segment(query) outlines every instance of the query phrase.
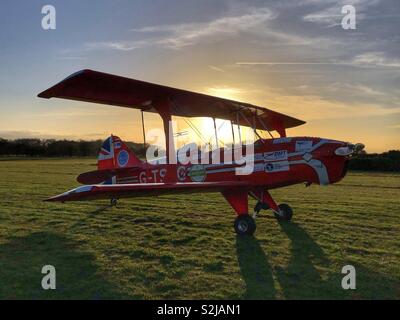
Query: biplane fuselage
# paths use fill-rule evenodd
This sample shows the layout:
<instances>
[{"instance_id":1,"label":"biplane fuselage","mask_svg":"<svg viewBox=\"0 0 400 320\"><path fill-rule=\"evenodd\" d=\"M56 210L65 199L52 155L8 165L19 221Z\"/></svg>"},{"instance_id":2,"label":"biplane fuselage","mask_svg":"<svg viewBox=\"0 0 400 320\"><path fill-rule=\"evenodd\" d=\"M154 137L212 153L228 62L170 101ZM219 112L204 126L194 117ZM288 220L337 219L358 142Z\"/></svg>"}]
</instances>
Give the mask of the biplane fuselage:
<instances>
[{"instance_id":1,"label":"biplane fuselage","mask_svg":"<svg viewBox=\"0 0 400 320\"><path fill-rule=\"evenodd\" d=\"M107 74L89 70L82 70L38 95L43 98L55 97L127 107L141 110L144 138L145 134L143 116L144 111L158 113L163 121L166 140L166 158L142 162L118 137L112 135L103 144L99 153L98 170L79 175L77 180L84 185L46 200L63 202L77 200L110 199L113 205L118 198L144 196L156 196L167 193L202 192L220 192L238 214L233 227L238 235L253 234L256 228L254 218L261 209L271 209L278 220L292 220L292 209L286 204L277 204L269 194L268 190L301 183L325 185L337 182L345 176L349 157L363 148L362 144L353 144L335 140L313 137L286 137L286 129L304 124L305 122L268 109L239 102ZM220 148L208 153L195 151L182 160L180 152L184 149L175 150L173 135L170 131L172 116L191 117L213 117L214 123L216 145L218 145L215 117L230 121L234 140L234 125L237 126L241 144L240 127L244 126L252 128L255 134L260 137L254 144L240 145L230 148ZM280 138L262 139L256 130L275 131L279 134ZM258 201L252 217L249 213L248 204L249 195Z\"/></svg>"},{"instance_id":2,"label":"biplane fuselage","mask_svg":"<svg viewBox=\"0 0 400 320\"><path fill-rule=\"evenodd\" d=\"M115 184L140 183L170 183L236 181L250 181L252 185L272 189L302 183L326 185L337 182L345 176L348 158L334 152L339 148L347 148L348 144L344 142L314 137L292 137L288 138L282 138L259 140L254 144L254 152L246 155L246 148L242 147L242 154L248 161L249 172L245 174L238 174L237 170L244 167L244 164L234 162L234 149L221 148L197 157L195 161L183 164L177 160L177 164L162 164L166 161L155 161L143 162L141 165L114 172ZM87 184L104 182L101 178L97 180L79 181ZM214 160L219 152L218 162Z\"/></svg>"}]
</instances>

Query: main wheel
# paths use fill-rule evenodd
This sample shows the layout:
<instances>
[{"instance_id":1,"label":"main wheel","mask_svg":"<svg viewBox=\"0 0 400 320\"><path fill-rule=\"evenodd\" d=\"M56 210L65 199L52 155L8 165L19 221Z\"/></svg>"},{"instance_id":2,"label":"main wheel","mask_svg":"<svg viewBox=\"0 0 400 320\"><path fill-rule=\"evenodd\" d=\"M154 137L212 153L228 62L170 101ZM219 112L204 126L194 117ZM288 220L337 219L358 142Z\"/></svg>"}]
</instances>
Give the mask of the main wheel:
<instances>
[{"instance_id":1,"label":"main wheel","mask_svg":"<svg viewBox=\"0 0 400 320\"><path fill-rule=\"evenodd\" d=\"M280 204L279 206L278 204L279 212L280 213L274 212L274 215L277 220L286 221L290 221L292 218L293 212L291 207L287 204Z\"/></svg>"},{"instance_id":2,"label":"main wheel","mask_svg":"<svg viewBox=\"0 0 400 320\"><path fill-rule=\"evenodd\" d=\"M244 215L240 215L235 219L234 223L234 227L235 231L238 235L253 235L256 229L256 225L254 220L251 216L247 214L242 214Z\"/></svg>"}]
</instances>

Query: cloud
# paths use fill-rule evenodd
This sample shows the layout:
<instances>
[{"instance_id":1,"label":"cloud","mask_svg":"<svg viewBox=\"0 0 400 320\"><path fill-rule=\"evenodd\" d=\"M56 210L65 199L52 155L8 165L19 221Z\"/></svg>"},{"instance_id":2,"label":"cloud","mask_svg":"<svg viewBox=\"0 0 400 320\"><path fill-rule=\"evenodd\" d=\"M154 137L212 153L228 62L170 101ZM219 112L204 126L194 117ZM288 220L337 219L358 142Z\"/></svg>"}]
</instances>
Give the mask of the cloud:
<instances>
[{"instance_id":1,"label":"cloud","mask_svg":"<svg viewBox=\"0 0 400 320\"><path fill-rule=\"evenodd\" d=\"M276 61L277 62L260 61L256 61L252 62L248 61L244 61L240 62L236 62L236 65L263 65L272 65L270 66L279 65L347 65L352 64L349 62L300 62L286 62L280 61L282 62Z\"/></svg>"},{"instance_id":2,"label":"cloud","mask_svg":"<svg viewBox=\"0 0 400 320\"><path fill-rule=\"evenodd\" d=\"M277 15L267 8L251 8L242 15L221 17L209 22L201 23L177 24L176 25L152 26L135 29L132 31L144 33L169 33L166 37L159 39L156 43L172 48L180 48L195 44L205 39L211 38L222 38L236 35L242 32L255 32L269 21L275 19Z\"/></svg>"},{"instance_id":3,"label":"cloud","mask_svg":"<svg viewBox=\"0 0 400 320\"><path fill-rule=\"evenodd\" d=\"M284 65L289 66L306 65L332 65L345 66L347 65L357 67L377 67L392 68L396 68L400 67L400 58L388 58L384 52L367 52L354 56L356 57L345 60L318 61L242 61L236 62L236 65L249 66L265 65L267 66Z\"/></svg>"},{"instance_id":4,"label":"cloud","mask_svg":"<svg viewBox=\"0 0 400 320\"><path fill-rule=\"evenodd\" d=\"M135 33L144 34L149 37L143 40L131 40L104 42L86 43L86 49L113 49L123 51L130 51L141 48L152 46L160 46L175 49L179 49L196 44L202 41L209 39L216 40L237 35L243 32L255 32L264 26L267 22L276 18L276 14L267 8L250 8L245 13L235 16L224 16L208 22L198 23L191 23L168 25L163 25L147 26L140 28L132 29Z\"/></svg>"},{"instance_id":5,"label":"cloud","mask_svg":"<svg viewBox=\"0 0 400 320\"><path fill-rule=\"evenodd\" d=\"M113 49L121 51L130 51L147 46L148 46L149 43L145 41L138 41L134 42L124 41L116 41L114 42L95 42L87 43L85 44L85 48L90 50L103 49Z\"/></svg>"},{"instance_id":6,"label":"cloud","mask_svg":"<svg viewBox=\"0 0 400 320\"><path fill-rule=\"evenodd\" d=\"M308 121L332 119L340 119L352 117L362 118L363 117L386 116L400 113L400 104L394 105L388 109L386 104L379 102L379 99L386 99L386 93L361 83L345 83L335 82L323 92L317 88L311 88L307 85L302 85L297 87L297 92L286 89L267 86L252 85L251 83L242 83L241 86L217 85L205 88L204 93L238 101L243 101L274 110ZM340 101L342 95L349 96L356 96L357 99L351 100ZM326 95L327 91L331 91L331 95ZM358 99L361 95L365 99Z\"/></svg>"},{"instance_id":7,"label":"cloud","mask_svg":"<svg viewBox=\"0 0 400 320\"><path fill-rule=\"evenodd\" d=\"M384 96L388 94L365 85L358 83L346 83L336 82L330 86L330 90L331 89L335 91L341 91L345 90L349 91L353 93L357 93L370 96Z\"/></svg>"},{"instance_id":8,"label":"cloud","mask_svg":"<svg viewBox=\"0 0 400 320\"><path fill-rule=\"evenodd\" d=\"M56 58L58 60L84 60L87 58L80 56L61 56Z\"/></svg>"},{"instance_id":9,"label":"cloud","mask_svg":"<svg viewBox=\"0 0 400 320\"><path fill-rule=\"evenodd\" d=\"M356 56L353 60L352 63L356 65L363 66L368 66L389 67L393 67L397 68L400 67L400 59L396 58L390 58L386 56L384 52L368 52Z\"/></svg>"},{"instance_id":10,"label":"cloud","mask_svg":"<svg viewBox=\"0 0 400 320\"><path fill-rule=\"evenodd\" d=\"M227 99L236 100L240 100L240 98L247 94L249 94L249 90L245 90L241 88L233 87L224 85L222 86L207 87L205 90L207 94Z\"/></svg>"},{"instance_id":11,"label":"cloud","mask_svg":"<svg viewBox=\"0 0 400 320\"><path fill-rule=\"evenodd\" d=\"M343 0L337 1L325 1L324 3L330 5L322 10L310 13L305 15L302 19L305 21L314 23L322 25L328 27L333 27L341 24L341 21L344 16L341 12L343 6L347 5L351 5L355 6L356 12L356 20L363 20L366 16L364 12L370 7L378 4L381 0ZM309 3L317 4L321 2L319 2L311 1L304 4L311 4Z\"/></svg>"},{"instance_id":12,"label":"cloud","mask_svg":"<svg viewBox=\"0 0 400 320\"><path fill-rule=\"evenodd\" d=\"M268 105L273 109L308 121L312 120L343 119L341 118L358 117L356 118L391 115L400 114L400 107L386 108L382 107L380 104L355 102L351 103L347 103L338 101L331 101L317 95L280 95L268 99Z\"/></svg>"},{"instance_id":13,"label":"cloud","mask_svg":"<svg viewBox=\"0 0 400 320\"><path fill-rule=\"evenodd\" d=\"M303 21L309 22L326 25L327 27L331 27L335 26L340 25L343 15L341 13L341 7L339 4L338 6L330 7L326 9L321 11L308 14L303 17Z\"/></svg>"},{"instance_id":14,"label":"cloud","mask_svg":"<svg viewBox=\"0 0 400 320\"><path fill-rule=\"evenodd\" d=\"M213 65L209 65L209 68L214 71L225 73L226 71L219 67Z\"/></svg>"},{"instance_id":15,"label":"cloud","mask_svg":"<svg viewBox=\"0 0 400 320\"><path fill-rule=\"evenodd\" d=\"M321 46L325 47L331 44L339 42L334 40L320 37L308 37L280 31L278 28L273 28L271 22L277 18L278 14L268 8L254 8L246 9L242 14L233 16L224 16L208 22L147 26L131 30L143 39L139 40L129 40L87 43L86 49L112 49L122 51L129 51L154 46L162 47L172 49L180 49L202 43L213 43L218 41L245 35L251 35L261 37L271 45L277 44L286 45Z\"/></svg>"},{"instance_id":16,"label":"cloud","mask_svg":"<svg viewBox=\"0 0 400 320\"><path fill-rule=\"evenodd\" d=\"M389 88L373 84L373 86L355 82L350 83L340 81L342 82L335 82L328 86L322 89L325 94L325 97L330 97L330 100L335 101L339 100L344 102L373 104L374 103L385 109L389 109L398 108L400 105L400 96L395 92Z\"/></svg>"}]
</instances>

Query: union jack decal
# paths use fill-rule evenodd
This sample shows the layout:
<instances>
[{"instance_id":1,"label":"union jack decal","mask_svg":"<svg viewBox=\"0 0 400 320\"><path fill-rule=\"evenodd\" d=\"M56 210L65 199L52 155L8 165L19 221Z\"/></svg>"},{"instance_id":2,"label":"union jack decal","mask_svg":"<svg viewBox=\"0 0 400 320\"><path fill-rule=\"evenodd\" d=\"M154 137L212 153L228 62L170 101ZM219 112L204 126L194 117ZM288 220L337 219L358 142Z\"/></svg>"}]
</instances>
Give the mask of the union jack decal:
<instances>
[{"instance_id":1,"label":"union jack decal","mask_svg":"<svg viewBox=\"0 0 400 320\"><path fill-rule=\"evenodd\" d=\"M112 137L110 137L104 141L99 153L98 160L103 160L112 159L114 156L114 150L113 146Z\"/></svg>"}]
</instances>

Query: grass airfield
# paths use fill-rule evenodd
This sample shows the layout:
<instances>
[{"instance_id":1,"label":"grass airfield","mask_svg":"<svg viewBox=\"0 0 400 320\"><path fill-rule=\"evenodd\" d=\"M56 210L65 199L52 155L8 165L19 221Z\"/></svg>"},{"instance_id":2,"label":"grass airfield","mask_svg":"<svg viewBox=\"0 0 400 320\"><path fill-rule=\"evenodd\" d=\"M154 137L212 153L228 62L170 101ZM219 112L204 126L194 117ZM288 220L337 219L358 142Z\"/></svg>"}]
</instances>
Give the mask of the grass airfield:
<instances>
[{"instance_id":1,"label":"grass airfield","mask_svg":"<svg viewBox=\"0 0 400 320\"><path fill-rule=\"evenodd\" d=\"M271 211L262 211L257 220L257 230L254 237L237 238L233 230L234 212L219 194L168 195L155 198L122 199L116 208L108 208L108 201L80 202L63 204L42 202L43 198L63 192L78 185L75 179L78 173L95 169L96 159L0 160L0 299L308 299L400 299L400 174L350 172L340 183L326 187L314 186L307 188L301 185L271 191L278 203L287 202L294 210L293 222L280 223L274 219ZM42 265L54 265L57 273L57 290L45 290L41 289ZM357 290L341 289L342 267L349 264L355 266L357 274Z\"/></svg>"}]
</instances>

